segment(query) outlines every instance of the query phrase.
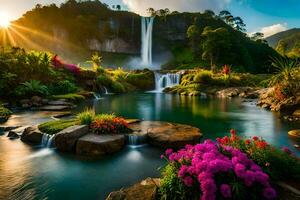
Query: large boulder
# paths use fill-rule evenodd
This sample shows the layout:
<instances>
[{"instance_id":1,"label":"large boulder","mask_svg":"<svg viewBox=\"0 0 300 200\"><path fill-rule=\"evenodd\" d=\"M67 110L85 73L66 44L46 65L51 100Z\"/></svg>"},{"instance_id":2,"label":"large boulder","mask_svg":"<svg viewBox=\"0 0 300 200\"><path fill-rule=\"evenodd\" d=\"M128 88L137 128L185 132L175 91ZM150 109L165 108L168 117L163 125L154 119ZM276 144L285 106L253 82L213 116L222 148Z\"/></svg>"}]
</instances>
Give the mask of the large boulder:
<instances>
[{"instance_id":1,"label":"large boulder","mask_svg":"<svg viewBox=\"0 0 300 200\"><path fill-rule=\"evenodd\" d=\"M143 122L134 123L129 125L129 128L132 129L135 134L142 134L147 133L148 137L148 141L153 145L165 148L169 147L174 148L179 148L183 147L187 144L194 144L199 142L202 135L198 128L187 125L171 123L166 122L154 121L141 121Z\"/></svg>"},{"instance_id":2,"label":"large boulder","mask_svg":"<svg viewBox=\"0 0 300 200\"><path fill-rule=\"evenodd\" d=\"M229 88L228 88L221 90L217 92L216 91L216 96L222 98L230 98L239 96L243 97L244 95L246 98L246 95L253 92L254 90L253 88L249 87L231 87Z\"/></svg>"},{"instance_id":3,"label":"large boulder","mask_svg":"<svg viewBox=\"0 0 300 200\"><path fill-rule=\"evenodd\" d=\"M21 140L24 142L34 144L40 144L42 140L43 134L41 131L39 131L37 127L33 126L31 127L29 127L25 128L21 136Z\"/></svg>"},{"instance_id":4,"label":"large boulder","mask_svg":"<svg viewBox=\"0 0 300 200\"><path fill-rule=\"evenodd\" d=\"M79 138L87 134L89 130L89 127L85 125L75 125L63 130L55 135L55 145L57 149L63 152L71 152L75 151L76 145L77 142Z\"/></svg>"},{"instance_id":5,"label":"large boulder","mask_svg":"<svg viewBox=\"0 0 300 200\"><path fill-rule=\"evenodd\" d=\"M98 135L90 133L84 136L79 139L76 145L76 152L78 155L91 156L102 156L120 151L124 146L125 144L125 137L124 135L112 134L108 134Z\"/></svg>"},{"instance_id":6,"label":"large boulder","mask_svg":"<svg viewBox=\"0 0 300 200\"><path fill-rule=\"evenodd\" d=\"M145 180L143 180L143 181L123 190L117 191L110 193L106 200L155 200L156 198L157 190L160 184L160 179L148 178Z\"/></svg>"}]
</instances>

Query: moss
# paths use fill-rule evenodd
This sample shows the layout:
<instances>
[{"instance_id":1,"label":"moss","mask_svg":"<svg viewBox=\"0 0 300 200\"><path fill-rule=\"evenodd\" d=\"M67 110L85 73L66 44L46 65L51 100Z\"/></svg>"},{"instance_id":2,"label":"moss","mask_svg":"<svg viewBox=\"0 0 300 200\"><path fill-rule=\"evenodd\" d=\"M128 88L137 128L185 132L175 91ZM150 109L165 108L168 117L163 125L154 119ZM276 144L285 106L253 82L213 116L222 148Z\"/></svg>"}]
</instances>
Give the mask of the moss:
<instances>
[{"instance_id":1,"label":"moss","mask_svg":"<svg viewBox=\"0 0 300 200\"><path fill-rule=\"evenodd\" d=\"M69 93L71 94L57 95L53 95L52 98L55 99L65 99L69 101L76 102L80 101L85 99L86 98L82 95L74 93Z\"/></svg>"},{"instance_id":2,"label":"moss","mask_svg":"<svg viewBox=\"0 0 300 200\"><path fill-rule=\"evenodd\" d=\"M130 84L134 86L138 89L143 90L150 90L154 88L155 83L154 79L154 75L153 72L149 71L141 71L143 72L130 73L126 76L125 81Z\"/></svg>"},{"instance_id":3,"label":"moss","mask_svg":"<svg viewBox=\"0 0 300 200\"><path fill-rule=\"evenodd\" d=\"M67 128L75 125L79 123L78 120L74 119L70 119L72 120L62 120L52 121L41 124L38 126L39 130L43 132L44 133L51 135L55 134Z\"/></svg>"}]
</instances>

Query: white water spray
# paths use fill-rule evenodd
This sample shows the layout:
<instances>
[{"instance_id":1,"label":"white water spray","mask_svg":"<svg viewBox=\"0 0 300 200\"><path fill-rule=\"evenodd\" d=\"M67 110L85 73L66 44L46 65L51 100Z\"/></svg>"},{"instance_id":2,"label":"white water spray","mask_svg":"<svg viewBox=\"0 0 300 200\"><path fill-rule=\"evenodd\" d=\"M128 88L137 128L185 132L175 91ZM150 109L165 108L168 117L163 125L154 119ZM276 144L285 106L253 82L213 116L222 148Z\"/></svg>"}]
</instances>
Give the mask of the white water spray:
<instances>
[{"instance_id":1,"label":"white water spray","mask_svg":"<svg viewBox=\"0 0 300 200\"><path fill-rule=\"evenodd\" d=\"M42 140L41 143L42 146L47 148L51 148L53 146L53 142L54 138L55 135L53 135L43 134Z\"/></svg>"},{"instance_id":2,"label":"white water spray","mask_svg":"<svg viewBox=\"0 0 300 200\"><path fill-rule=\"evenodd\" d=\"M149 66L153 65L152 64L152 36L154 20L154 17L142 17L141 20L141 36L142 42L141 53L142 65Z\"/></svg>"}]
</instances>

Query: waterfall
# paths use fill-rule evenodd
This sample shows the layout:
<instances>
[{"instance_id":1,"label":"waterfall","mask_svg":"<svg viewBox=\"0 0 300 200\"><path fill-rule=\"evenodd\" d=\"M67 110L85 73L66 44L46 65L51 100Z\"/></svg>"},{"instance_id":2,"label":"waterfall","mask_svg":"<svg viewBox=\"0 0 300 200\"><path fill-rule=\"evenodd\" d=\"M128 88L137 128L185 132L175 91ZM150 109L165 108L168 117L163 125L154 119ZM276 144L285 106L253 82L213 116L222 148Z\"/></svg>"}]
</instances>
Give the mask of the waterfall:
<instances>
[{"instance_id":1,"label":"waterfall","mask_svg":"<svg viewBox=\"0 0 300 200\"><path fill-rule=\"evenodd\" d=\"M95 100L97 100L97 101L101 99L102 99L101 95L97 93L93 93Z\"/></svg>"},{"instance_id":2,"label":"waterfall","mask_svg":"<svg viewBox=\"0 0 300 200\"><path fill-rule=\"evenodd\" d=\"M173 87L173 86L181 84L180 83L181 75L178 73L171 73L163 74L156 72L155 73L155 91L158 92L162 92L165 88L169 87Z\"/></svg>"},{"instance_id":3,"label":"waterfall","mask_svg":"<svg viewBox=\"0 0 300 200\"><path fill-rule=\"evenodd\" d=\"M109 94L107 89L108 88L104 87L105 93L107 96Z\"/></svg>"},{"instance_id":4,"label":"waterfall","mask_svg":"<svg viewBox=\"0 0 300 200\"><path fill-rule=\"evenodd\" d=\"M126 136L127 140L127 144L131 146L135 146L145 144L147 141L147 134L129 134Z\"/></svg>"},{"instance_id":5,"label":"waterfall","mask_svg":"<svg viewBox=\"0 0 300 200\"><path fill-rule=\"evenodd\" d=\"M55 135L53 135L43 134L42 140L41 143L42 146L47 148L51 148L53 146L53 142Z\"/></svg>"},{"instance_id":6,"label":"waterfall","mask_svg":"<svg viewBox=\"0 0 300 200\"><path fill-rule=\"evenodd\" d=\"M154 17L142 17L141 20L141 40L142 38L141 44L142 42L141 52L142 64L144 65L151 66L152 64L152 36L154 20Z\"/></svg>"}]
</instances>

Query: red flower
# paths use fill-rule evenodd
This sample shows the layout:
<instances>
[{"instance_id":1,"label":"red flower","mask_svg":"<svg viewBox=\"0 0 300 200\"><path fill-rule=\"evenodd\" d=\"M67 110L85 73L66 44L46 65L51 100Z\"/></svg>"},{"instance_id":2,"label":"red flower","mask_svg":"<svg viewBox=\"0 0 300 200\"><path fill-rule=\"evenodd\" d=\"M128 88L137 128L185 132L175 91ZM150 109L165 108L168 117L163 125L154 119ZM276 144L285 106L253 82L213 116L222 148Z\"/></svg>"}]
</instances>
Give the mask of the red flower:
<instances>
[{"instance_id":1,"label":"red flower","mask_svg":"<svg viewBox=\"0 0 300 200\"><path fill-rule=\"evenodd\" d=\"M233 129L230 130L231 135L236 135L236 131Z\"/></svg>"},{"instance_id":2,"label":"red flower","mask_svg":"<svg viewBox=\"0 0 300 200\"><path fill-rule=\"evenodd\" d=\"M253 140L256 141L260 140L259 139L257 136L253 136Z\"/></svg>"},{"instance_id":3,"label":"red flower","mask_svg":"<svg viewBox=\"0 0 300 200\"><path fill-rule=\"evenodd\" d=\"M223 68L223 74L227 75L230 74L230 67L228 65L224 65Z\"/></svg>"},{"instance_id":4,"label":"red flower","mask_svg":"<svg viewBox=\"0 0 300 200\"><path fill-rule=\"evenodd\" d=\"M268 143L264 141L256 141L255 143L257 148L261 149L265 149L267 147Z\"/></svg>"},{"instance_id":5,"label":"red flower","mask_svg":"<svg viewBox=\"0 0 300 200\"><path fill-rule=\"evenodd\" d=\"M248 145L252 142L248 139L246 141L245 139L245 144Z\"/></svg>"}]
</instances>

